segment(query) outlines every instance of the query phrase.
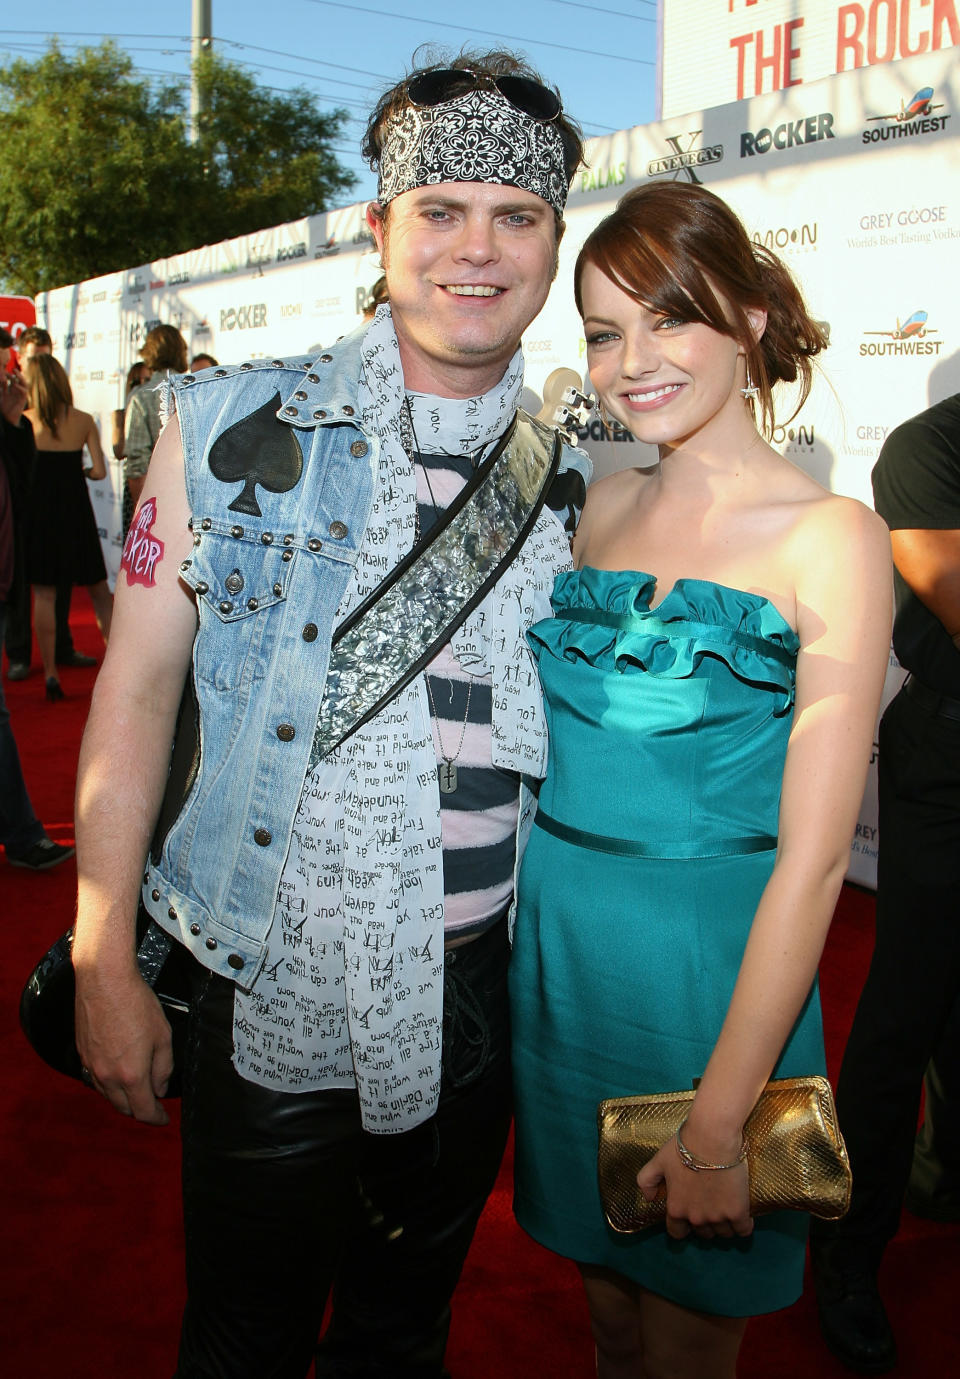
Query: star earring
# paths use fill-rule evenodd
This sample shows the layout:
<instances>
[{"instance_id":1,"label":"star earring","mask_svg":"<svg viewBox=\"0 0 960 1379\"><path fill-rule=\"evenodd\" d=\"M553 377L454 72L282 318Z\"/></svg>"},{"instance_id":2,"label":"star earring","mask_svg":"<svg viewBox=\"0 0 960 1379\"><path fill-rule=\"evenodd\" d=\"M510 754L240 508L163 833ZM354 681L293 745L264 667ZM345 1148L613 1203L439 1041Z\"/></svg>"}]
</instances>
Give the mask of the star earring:
<instances>
[{"instance_id":1,"label":"star earring","mask_svg":"<svg viewBox=\"0 0 960 1379\"><path fill-rule=\"evenodd\" d=\"M754 401L759 395L759 388L754 384L750 370L749 361L746 361L746 386L740 389L741 393L745 400Z\"/></svg>"}]
</instances>

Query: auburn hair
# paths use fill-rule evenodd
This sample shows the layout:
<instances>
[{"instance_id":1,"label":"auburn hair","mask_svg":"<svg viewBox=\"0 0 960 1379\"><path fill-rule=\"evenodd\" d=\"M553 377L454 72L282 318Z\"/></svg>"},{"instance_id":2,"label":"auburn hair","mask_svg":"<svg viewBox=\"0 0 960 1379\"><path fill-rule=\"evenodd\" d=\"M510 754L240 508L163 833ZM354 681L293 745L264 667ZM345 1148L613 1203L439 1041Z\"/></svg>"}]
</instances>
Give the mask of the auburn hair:
<instances>
[{"instance_id":1,"label":"auburn hair","mask_svg":"<svg viewBox=\"0 0 960 1379\"><path fill-rule=\"evenodd\" d=\"M828 343L827 332L809 314L791 273L774 252L750 239L741 221L724 201L700 184L652 181L627 193L584 242L574 269L574 291L577 308L583 316L582 281L585 265L592 264L628 296L652 312L704 324L736 340L744 349L750 374L758 389L761 427L768 437L776 425L772 391L777 382L799 383L799 400L791 416L800 411L812 388L812 360ZM762 337L755 341L747 312L765 310L767 319Z\"/></svg>"}]
</instances>

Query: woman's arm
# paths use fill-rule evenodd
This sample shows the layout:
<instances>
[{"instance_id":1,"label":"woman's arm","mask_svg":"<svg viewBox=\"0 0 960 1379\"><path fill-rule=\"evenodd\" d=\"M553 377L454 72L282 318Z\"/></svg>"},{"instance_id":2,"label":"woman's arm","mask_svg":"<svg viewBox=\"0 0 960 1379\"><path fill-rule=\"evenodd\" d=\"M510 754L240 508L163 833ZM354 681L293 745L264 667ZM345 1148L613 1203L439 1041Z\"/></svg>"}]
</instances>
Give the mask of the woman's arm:
<instances>
[{"instance_id":1,"label":"woman's arm","mask_svg":"<svg viewBox=\"0 0 960 1379\"><path fill-rule=\"evenodd\" d=\"M97 482L106 476L106 466L97 426L93 416L83 412L82 416L88 424L84 441L92 462L90 469L85 471L86 479Z\"/></svg>"},{"instance_id":2,"label":"woman's arm","mask_svg":"<svg viewBox=\"0 0 960 1379\"><path fill-rule=\"evenodd\" d=\"M740 1147L743 1124L767 1081L810 990L849 859L849 843L860 807L888 654L892 611L889 535L883 523L863 505L833 497L819 504L791 536L801 649L798 657L795 709L783 776L777 860L755 915L728 1012L696 1096L683 1135L686 1147L712 1164L733 1162ZM666 1176L672 1233L686 1235L688 1223L705 1234L750 1232L746 1170L694 1173L682 1167L671 1141L641 1174L641 1186L649 1190Z\"/></svg>"}]
</instances>

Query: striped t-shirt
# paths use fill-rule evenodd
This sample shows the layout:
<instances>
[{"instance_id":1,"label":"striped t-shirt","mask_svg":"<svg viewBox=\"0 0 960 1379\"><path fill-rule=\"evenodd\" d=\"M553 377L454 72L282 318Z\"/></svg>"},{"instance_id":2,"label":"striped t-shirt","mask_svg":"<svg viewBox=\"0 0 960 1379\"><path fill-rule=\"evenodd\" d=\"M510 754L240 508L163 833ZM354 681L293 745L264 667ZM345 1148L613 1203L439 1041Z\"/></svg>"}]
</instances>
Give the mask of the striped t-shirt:
<instances>
[{"instance_id":1,"label":"striped t-shirt","mask_svg":"<svg viewBox=\"0 0 960 1379\"><path fill-rule=\"evenodd\" d=\"M445 931L447 940L480 934L503 910L512 894L516 828L519 803L519 775L492 765L492 688L489 674L475 677L464 670L448 645L444 646L427 668L434 741L438 764L445 758L455 758L458 781L456 792L440 794L445 900ZM417 455L417 503L421 535L425 535L471 477L474 463L469 456Z\"/></svg>"}]
</instances>

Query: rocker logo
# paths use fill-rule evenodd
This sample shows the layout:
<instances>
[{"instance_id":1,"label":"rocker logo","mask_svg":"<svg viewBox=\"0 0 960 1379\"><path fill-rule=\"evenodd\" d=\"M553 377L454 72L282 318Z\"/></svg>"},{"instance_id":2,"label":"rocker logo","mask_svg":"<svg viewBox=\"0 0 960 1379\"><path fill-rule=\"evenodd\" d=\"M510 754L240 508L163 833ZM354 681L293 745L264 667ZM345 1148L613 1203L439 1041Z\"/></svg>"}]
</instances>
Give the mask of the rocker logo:
<instances>
[{"instance_id":1,"label":"rocker logo","mask_svg":"<svg viewBox=\"0 0 960 1379\"><path fill-rule=\"evenodd\" d=\"M154 586L156 566L163 556L164 543L149 534L157 515L156 499L151 497L139 507L130 526L121 556L121 567L125 570L128 584L140 583L147 587Z\"/></svg>"}]
</instances>

